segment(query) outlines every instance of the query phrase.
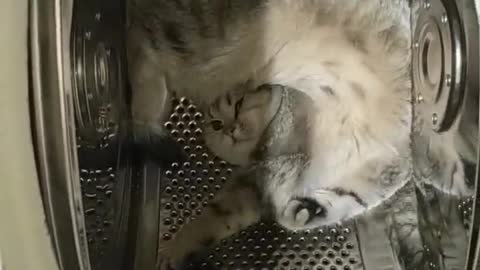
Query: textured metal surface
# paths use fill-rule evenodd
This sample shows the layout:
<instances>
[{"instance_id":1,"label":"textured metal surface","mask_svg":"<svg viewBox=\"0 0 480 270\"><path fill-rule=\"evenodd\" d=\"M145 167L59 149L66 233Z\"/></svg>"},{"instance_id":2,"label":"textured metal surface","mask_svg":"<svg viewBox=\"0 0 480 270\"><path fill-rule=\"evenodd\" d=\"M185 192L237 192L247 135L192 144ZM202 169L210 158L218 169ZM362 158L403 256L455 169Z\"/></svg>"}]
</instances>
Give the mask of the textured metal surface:
<instances>
[{"instance_id":1,"label":"textured metal surface","mask_svg":"<svg viewBox=\"0 0 480 270\"><path fill-rule=\"evenodd\" d=\"M465 227L465 228L469 228L470 226L472 216L473 206L474 197L470 197L470 198L464 200L458 205L458 209L461 214L461 218Z\"/></svg>"},{"instance_id":2,"label":"textured metal surface","mask_svg":"<svg viewBox=\"0 0 480 270\"><path fill-rule=\"evenodd\" d=\"M122 24L122 13L112 14L110 9L115 8L115 4L107 2L102 4L86 3L76 3L74 17L71 53L73 74L72 79L76 120L79 134L91 141L95 139L100 140L107 134L112 133L112 129L116 129L120 114L119 107L114 105L118 102L123 85L119 54L122 50L122 45L117 45L122 39L120 30L116 34L109 29ZM118 11L123 10L122 6L116 4Z\"/></svg>"},{"instance_id":3,"label":"textured metal surface","mask_svg":"<svg viewBox=\"0 0 480 270\"><path fill-rule=\"evenodd\" d=\"M422 110L425 118L432 128L437 131L444 131L449 129L457 117L463 101L465 86L465 77L466 73L465 66L466 49L464 33L455 1L427 0L414 2L419 6L414 30L413 45L413 79L417 89L422 89L416 99L429 105Z\"/></svg>"},{"instance_id":4,"label":"textured metal surface","mask_svg":"<svg viewBox=\"0 0 480 270\"><path fill-rule=\"evenodd\" d=\"M173 99L173 111L169 119L165 124L165 127L178 144L182 145L184 151L188 156L188 160L181 164L172 162L171 167L164 171L161 200L162 210L160 232L164 240L168 240L172 238L172 234L176 233L187 222L195 218L215 195L216 192L220 190L231 174L233 170L227 164L208 151L202 138L201 122L203 119L203 114L197 110L195 105L185 98Z\"/></svg>"},{"instance_id":5,"label":"textured metal surface","mask_svg":"<svg viewBox=\"0 0 480 270\"><path fill-rule=\"evenodd\" d=\"M276 269L281 270L285 269L312 270L337 270L363 269L355 234L352 230L352 224L346 224L342 226L333 226L299 232L293 232L287 231L275 223L262 222L246 229L223 241L209 252L203 262L196 262L196 268L199 264L201 269Z\"/></svg>"},{"instance_id":6,"label":"textured metal surface","mask_svg":"<svg viewBox=\"0 0 480 270\"><path fill-rule=\"evenodd\" d=\"M78 157L88 245L92 269L118 269L122 264L122 260L117 259L124 256L126 241L126 234L129 212L131 181L127 127L128 115L125 88L124 67L122 61L124 48L123 31L111 31L124 24L122 1L76 1L74 8L71 41L72 88L75 113Z\"/></svg>"}]
</instances>

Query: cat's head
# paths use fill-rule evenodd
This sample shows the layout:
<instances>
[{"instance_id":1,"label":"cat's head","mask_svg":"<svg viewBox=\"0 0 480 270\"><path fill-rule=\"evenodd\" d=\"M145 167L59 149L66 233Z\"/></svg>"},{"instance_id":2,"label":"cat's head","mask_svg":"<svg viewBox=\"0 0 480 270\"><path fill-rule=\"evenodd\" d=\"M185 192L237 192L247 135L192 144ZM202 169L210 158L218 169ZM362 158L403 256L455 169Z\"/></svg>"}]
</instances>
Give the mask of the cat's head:
<instances>
[{"instance_id":1,"label":"cat's head","mask_svg":"<svg viewBox=\"0 0 480 270\"><path fill-rule=\"evenodd\" d=\"M312 97L296 89L278 85L261 86L260 91L243 96L240 104L233 109L232 119L227 120L234 125L255 126L256 134L241 134L242 130L238 130L238 134L250 138L240 144L235 144L235 138L222 138L231 142L230 147L226 144L217 144L210 135L220 132L225 136L225 132L212 129L206 132L207 142L212 150L228 161L253 165L255 181L260 189L267 207L280 224L290 229L305 229L333 223L353 217L376 205L391 195L408 180L411 170L409 142L410 126L410 104L407 99L400 99L393 102L386 97L371 97L378 99L372 101L366 96L355 101L351 96L327 95L322 98ZM328 91L336 92L342 90L331 87ZM218 118L218 110L210 115ZM248 107L250 103L258 106ZM232 103L240 100L233 98Z\"/></svg>"}]
</instances>

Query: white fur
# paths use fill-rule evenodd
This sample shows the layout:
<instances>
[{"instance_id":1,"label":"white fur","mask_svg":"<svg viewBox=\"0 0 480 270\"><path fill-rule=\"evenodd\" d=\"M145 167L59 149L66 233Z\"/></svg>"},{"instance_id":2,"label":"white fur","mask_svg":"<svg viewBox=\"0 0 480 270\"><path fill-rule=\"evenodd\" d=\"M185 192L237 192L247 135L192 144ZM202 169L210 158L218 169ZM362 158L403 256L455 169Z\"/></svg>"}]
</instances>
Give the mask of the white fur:
<instances>
[{"instance_id":1,"label":"white fur","mask_svg":"<svg viewBox=\"0 0 480 270\"><path fill-rule=\"evenodd\" d=\"M235 105L224 106L210 117L221 119L229 125L241 124L254 130L249 135L246 129L231 134L206 128L207 144L217 155L236 164L251 165L251 153L258 145L264 159L255 161L260 176L255 179L262 193L272 206L275 218L284 227L295 230L316 227L350 219L375 207L389 198L411 179L412 165L410 142L412 114L410 70L410 14L407 0L266 0L256 11L228 24L221 38L188 35L188 46L194 53L187 58L160 43L159 48L153 48L150 43L151 35L133 21L129 34L129 51L130 73L133 89L133 116L135 121L157 127L159 119L166 113L166 92L176 91L178 95L190 97L206 111L218 103L225 104L225 96L240 85L246 85L242 95L263 84L276 84L302 92L305 98L284 90L280 106L276 99L280 94L275 92L269 102L262 102L255 112L245 108L239 111L243 120L234 119ZM459 171L450 178L434 179L432 183L442 190L462 195L472 193L465 185L463 166L455 149L451 149L455 139L450 134L431 140L433 155L446 156L449 163L448 172L455 163ZM163 252L176 261L180 260L192 238L187 230L176 246L182 251ZM300 198L307 198L321 205L324 214L312 217L307 208L297 210L302 204ZM234 136L250 136L250 140L235 145ZM335 189L354 192L359 198L339 194ZM202 221L211 232L209 216ZM259 217L252 213L247 219L256 221ZM256 100L256 96L252 95L248 101Z\"/></svg>"},{"instance_id":2,"label":"white fur","mask_svg":"<svg viewBox=\"0 0 480 270\"><path fill-rule=\"evenodd\" d=\"M182 96L188 96L201 105L210 104L240 84L249 81L253 89L265 83L278 84L293 88L306 94L313 101L313 108L309 108L307 137L303 138L309 153L309 162L307 167L302 166L302 174L288 180L292 186L278 186L279 180L272 176L272 190L265 190L271 194L278 221L291 229L302 229L308 225L292 226L291 213L285 212L296 196L302 196L333 205L326 217L307 226L318 226L350 218L366 210L353 200L322 192L326 188L340 188L356 192L371 208L390 196L408 180L408 173L388 185L372 180L386 167L401 159L406 171L410 171L409 150L411 114L409 66L410 46L409 12L406 1L362 0L268 0L255 17L230 26L222 44L215 44L214 40L191 38L190 43L194 50L202 52L202 56L192 55L188 60L166 49L153 49L143 44L137 45L139 37L135 31L130 35L130 47L138 53L129 53L133 71L134 97L133 115L136 122L158 122L158 102L166 99L158 94L172 89ZM221 143L212 135L205 139L212 150L228 161L238 161L245 165L246 160L233 155L248 156L258 139L233 151L234 145ZM278 128L285 130L294 129L296 118L279 124ZM281 145L277 141L272 147L281 147L279 152L290 147L288 142ZM322 87L328 87L334 91L333 95L327 93ZM227 117L226 112L219 116Z\"/></svg>"}]
</instances>

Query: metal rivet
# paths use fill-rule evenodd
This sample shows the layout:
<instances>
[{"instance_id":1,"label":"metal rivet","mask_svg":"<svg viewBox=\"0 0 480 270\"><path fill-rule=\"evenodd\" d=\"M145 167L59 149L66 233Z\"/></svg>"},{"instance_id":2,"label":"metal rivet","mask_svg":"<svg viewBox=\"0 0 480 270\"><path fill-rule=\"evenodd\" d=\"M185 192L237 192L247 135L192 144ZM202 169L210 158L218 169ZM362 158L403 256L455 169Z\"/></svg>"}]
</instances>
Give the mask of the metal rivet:
<instances>
[{"instance_id":1,"label":"metal rivet","mask_svg":"<svg viewBox=\"0 0 480 270\"><path fill-rule=\"evenodd\" d=\"M451 75L447 74L445 80L446 87L450 87L451 85L451 80L452 82Z\"/></svg>"},{"instance_id":2,"label":"metal rivet","mask_svg":"<svg viewBox=\"0 0 480 270\"><path fill-rule=\"evenodd\" d=\"M429 1L427 0L425 0L423 6L424 9L429 9L431 5Z\"/></svg>"},{"instance_id":3,"label":"metal rivet","mask_svg":"<svg viewBox=\"0 0 480 270\"><path fill-rule=\"evenodd\" d=\"M185 108L181 105L179 105L175 107L175 111L180 114L183 114L185 112Z\"/></svg>"},{"instance_id":4,"label":"metal rivet","mask_svg":"<svg viewBox=\"0 0 480 270\"><path fill-rule=\"evenodd\" d=\"M185 106L189 105L190 103L190 102L187 98L183 97L180 99L180 103Z\"/></svg>"},{"instance_id":5,"label":"metal rivet","mask_svg":"<svg viewBox=\"0 0 480 270\"><path fill-rule=\"evenodd\" d=\"M190 121L191 119L191 118L190 114L186 113L185 113L183 114L182 115L182 120L186 121Z\"/></svg>"},{"instance_id":6,"label":"metal rivet","mask_svg":"<svg viewBox=\"0 0 480 270\"><path fill-rule=\"evenodd\" d=\"M184 129L185 127L185 122L181 121L177 122L176 126L180 129Z\"/></svg>"},{"instance_id":7,"label":"metal rivet","mask_svg":"<svg viewBox=\"0 0 480 270\"><path fill-rule=\"evenodd\" d=\"M177 113L173 113L172 115L171 113L170 119L171 121L176 122L179 120L179 115Z\"/></svg>"},{"instance_id":8,"label":"metal rivet","mask_svg":"<svg viewBox=\"0 0 480 270\"><path fill-rule=\"evenodd\" d=\"M194 105L189 105L187 109L190 113L194 113L196 110L196 106Z\"/></svg>"},{"instance_id":9,"label":"metal rivet","mask_svg":"<svg viewBox=\"0 0 480 270\"><path fill-rule=\"evenodd\" d=\"M448 22L448 16L445 14L444 13L441 17L441 22L445 24L446 23Z\"/></svg>"},{"instance_id":10,"label":"metal rivet","mask_svg":"<svg viewBox=\"0 0 480 270\"><path fill-rule=\"evenodd\" d=\"M419 94L418 94L416 99L417 103L421 103L425 100L424 99L423 95Z\"/></svg>"},{"instance_id":11,"label":"metal rivet","mask_svg":"<svg viewBox=\"0 0 480 270\"><path fill-rule=\"evenodd\" d=\"M432 118L432 123L433 125L437 125L438 121L438 115L435 113L433 113Z\"/></svg>"}]
</instances>

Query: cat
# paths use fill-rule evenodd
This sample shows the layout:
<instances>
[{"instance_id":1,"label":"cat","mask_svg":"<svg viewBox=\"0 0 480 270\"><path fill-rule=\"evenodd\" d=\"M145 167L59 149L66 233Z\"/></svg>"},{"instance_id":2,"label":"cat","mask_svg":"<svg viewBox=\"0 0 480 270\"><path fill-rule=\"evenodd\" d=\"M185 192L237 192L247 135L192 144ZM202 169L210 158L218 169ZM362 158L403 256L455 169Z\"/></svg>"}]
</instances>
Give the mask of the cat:
<instances>
[{"instance_id":1,"label":"cat","mask_svg":"<svg viewBox=\"0 0 480 270\"><path fill-rule=\"evenodd\" d=\"M133 94L133 118L135 122L150 126L160 125L159 116L161 96L170 91L190 98L207 111L220 99L243 84L245 93L265 84L283 85L300 91L311 99L312 106L298 106L308 110L301 137L294 137L305 145L300 158L296 159L297 153L282 154L282 147L288 147L289 141L280 146L273 136L270 148L272 153L265 151L267 167L280 167L264 185L263 193L268 197L280 223L291 229L302 229L331 223L356 215L377 204L407 182L406 173L410 168L411 86L409 73L410 37L408 3L404 1L330 1L326 0L308 1L175 1L139 0L132 6L129 33L129 65ZM212 151L225 160L235 162L235 155L229 156L228 152L212 147ZM283 118L278 125L288 131L292 124ZM237 95L237 100L230 101L235 115L235 105L245 95ZM297 163L287 172L282 172L283 165ZM220 113L215 118L228 119L228 113ZM237 105L240 115L243 108Z\"/></svg>"},{"instance_id":2,"label":"cat","mask_svg":"<svg viewBox=\"0 0 480 270\"><path fill-rule=\"evenodd\" d=\"M174 95L190 97L206 114L205 141L211 150L226 161L244 168L232 187L225 190L245 194L233 203L221 199L234 196L218 196L195 223L215 224L220 212L232 213L232 220L238 220L239 215L248 223L260 219L258 208L264 209L283 227L293 230L303 230L348 220L373 208L390 197L410 180L413 166L411 149L412 105L412 88L410 75L411 37L409 3L405 0L171 0L137 0L129 4L129 17L127 49L132 96L132 114L137 140L167 136L161 125L170 109L168 96ZM198 240L186 226L177 236L176 244L160 251L168 259L163 261L161 269L179 264L196 243L210 242L211 234L205 234ZM463 195L467 191L459 177L448 192ZM211 225L212 234L224 235L232 232L233 228L223 230ZM228 228L230 217L219 222L221 228ZM246 200L251 207L240 207Z\"/></svg>"}]
</instances>

